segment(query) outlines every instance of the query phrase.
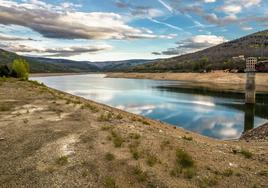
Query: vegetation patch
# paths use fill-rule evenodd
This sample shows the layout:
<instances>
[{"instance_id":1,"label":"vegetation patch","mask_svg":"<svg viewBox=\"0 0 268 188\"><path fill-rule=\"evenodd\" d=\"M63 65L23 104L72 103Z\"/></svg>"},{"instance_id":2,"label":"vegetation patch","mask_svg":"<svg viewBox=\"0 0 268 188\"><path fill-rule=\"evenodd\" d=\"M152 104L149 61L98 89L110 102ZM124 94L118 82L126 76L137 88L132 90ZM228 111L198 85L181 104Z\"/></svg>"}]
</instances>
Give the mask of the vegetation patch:
<instances>
[{"instance_id":1,"label":"vegetation patch","mask_svg":"<svg viewBox=\"0 0 268 188\"><path fill-rule=\"evenodd\" d=\"M115 147L117 148L122 146L124 142L124 140L119 133L118 133L113 130L111 132L113 142Z\"/></svg>"},{"instance_id":2,"label":"vegetation patch","mask_svg":"<svg viewBox=\"0 0 268 188\"><path fill-rule=\"evenodd\" d=\"M116 119L120 120L124 118L123 117L121 114L117 114L119 115L116 115Z\"/></svg>"},{"instance_id":3,"label":"vegetation patch","mask_svg":"<svg viewBox=\"0 0 268 188\"><path fill-rule=\"evenodd\" d=\"M99 109L94 105L90 104L86 103L88 104L84 104L83 108L87 108L91 110L91 111L95 113L99 112Z\"/></svg>"},{"instance_id":4,"label":"vegetation patch","mask_svg":"<svg viewBox=\"0 0 268 188\"><path fill-rule=\"evenodd\" d=\"M185 178L193 178L196 173L196 170L194 161L190 155L181 149L178 149L176 152L176 164L172 171L170 173L171 176L178 177L182 174Z\"/></svg>"},{"instance_id":5,"label":"vegetation patch","mask_svg":"<svg viewBox=\"0 0 268 188\"><path fill-rule=\"evenodd\" d=\"M241 149L240 153L241 153L244 157L250 159L248 158L252 158L253 154L253 152L252 154L249 150L245 149Z\"/></svg>"},{"instance_id":6,"label":"vegetation patch","mask_svg":"<svg viewBox=\"0 0 268 188\"><path fill-rule=\"evenodd\" d=\"M116 186L116 181L114 180L115 179L109 176L104 178L103 179L103 183L102 183L104 187L105 188L118 188L117 184Z\"/></svg>"},{"instance_id":7,"label":"vegetation patch","mask_svg":"<svg viewBox=\"0 0 268 188\"><path fill-rule=\"evenodd\" d=\"M132 170L132 174L134 175L138 182L143 182L147 181L149 177L147 172L142 170L140 166L135 166Z\"/></svg>"},{"instance_id":8,"label":"vegetation patch","mask_svg":"<svg viewBox=\"0 0 268 188\"><path fill-rule=\"evenodd\" d=\"M178 149L176 152L176 159L177 165L181 166L183 168L190 168L194 167L194 161L190 155L183 150L182 149Z\"/></svg>"},{"instance_id":9,"label":"vegetation patch","mask_svg":"<svg viewBox=\"0 0 268 188\"><path fill-rule=\"evenodd\" d=\"M115 159L115 156L111 153L106 153L105 158L107 161L111 161Z\"/></svg>"},{"instance_id":10,"label":"vegetation patch","mask_svg":"<svg viewBox=\"0 0 268 188\"><path fill-rule=\"evenodd\" d=\"M140 140L141 135L137 133L130 133L129 136L129 138L138 140L139 138Z\"/></svg>"},{"instance_id":11,"label":"vegetation patch","mask_svg":"<svg viewBox=\"0 0 268 188\"><path fill-rule=\"evenodd\" d=\"M182 136L184 137L182 137L184 140L191 141L193 140L193 137Z\"/></svg>"},{"instance_id":12,"label":"vegetation patch","mask_svg":"<svg viewBox=\"0 0 268 188\"><path fill-rule=\"evenodd\" d=\"M57 158L55 162L57 162L55 163L61 166L63 166L67 164L68 162L68 157L66 156L62 156L58 158Z\"/></svg>"},{"instance_id":13,"label":"vegetation patch","mask_svg":"<svg viewBox=\"0 0 268 188\"><path fill-rule=\"evenodd\" d=\"M2 112L6 111L10 111L12 108L10 104L2 103L0 105L0 111L4 111Z\"/></svg>"},{"instance_id":14,"label":"vegetation patch","mask_svg":"<svg viewBox=\"0 0 268 188\"><path fill-rule=\"evenodd\" d=\"M105 125L101 127L101 130L104 131L108 131L112 129L112 127L108 125Z\"/></svg>"},{"instance_id":15,"label":"vegetation patch","mask_svg":"<svg viewBox=\"0 0 268 188\"><path fill-rule=\"evenodd\" d=\"M161 150L162 150L168 147L170 148L171 147L170 143L171 144L169 140L165 140L163 141L162 141L160 146Z\"/></svg>"},{"instance_id":16,"label":"vegetation patch","mask_svg":"<svg viewBox=\"0 0 268 188\"><path fill-rule=\"evenodd\" d=\"M218 177L216 176L204 176L206 177L199 178L198 181L200 188L213 187L217 185L218 183Z\"/></svg>"},{"instance_id":17,"label":"vegetation patch","mask_svg":"<svg viewBox=\"0 0 268 188\"><path fill-rule=\"evenodd\" d=\"M152 153L148 153L147 156L146 163L151 167L152 167L159 161L156 155Z\"/></svg>"},{"instance_id":18,"label":"vegetation patch","mask_svg":"<svg viewBox=\"0 0 268 188\"><path fill-rule=\"evenodd\" d=\"M259 176L268 176L268 170L262 170L257 173Z\"/></svg>"},{"instance_id":19,"label":"vegetation patch","mask_svg":"<svg viewBox=\"0 0 268 188\"><path fill-rule=\"evenodd\" d=\"M233 170L229 168L229 169L224 170L222 174L224 176L229 177L233 175L234 174Z\"/></svg>"},{"instance_id":20,"label":"vegetation patch","mask_svg":"<svg viewBox=\"0 0 268 188\"><path fill-rule=\"evenodd\" d=\"M112 119L112 113L108 112L110 113L105 113L101 114L98 118L98 121L102 122L109 121Z\"/></svg>"},{"instance_id":21,"label":"vegetation patch","mask_svg":"<svg viewBox=\"0 0 268 188\"><path fill-rule=\"evenodd\" d=\"M140 143L138 140L133 141L130 145L129 143L129 148L132 155L133 159L138 160L141 156L140 151L139 153L138 147Z\"/></svg>"}]
</instances>

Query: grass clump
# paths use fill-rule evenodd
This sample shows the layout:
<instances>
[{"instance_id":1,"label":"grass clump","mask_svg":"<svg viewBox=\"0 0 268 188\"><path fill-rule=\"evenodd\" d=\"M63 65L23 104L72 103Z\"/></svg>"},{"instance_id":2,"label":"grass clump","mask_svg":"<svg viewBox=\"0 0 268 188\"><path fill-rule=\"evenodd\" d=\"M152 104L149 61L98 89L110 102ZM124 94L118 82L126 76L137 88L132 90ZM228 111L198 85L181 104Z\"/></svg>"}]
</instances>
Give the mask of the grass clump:
<instances>
[{"instance_id":1,"label":"grass clump","mask_svg":"<svg viewBox=\"0 0 268 188\"><path fill-rule=\"evenodd\" d=\"M169 140L164 140L163 142L162 140L160 147L162 150L166 148L166 147L170 147L170 143L171 144Z\"/></svg>"},{"instance_id":2,"label":"grass clump","mask_svg":"<svg viewBox=\"0 0 268 188\"><path fill-rule=\"evenodd\" d=\"M113 130L111 132L113 142L115 147L117 148L122 146L124 142L124 139L121 137L122 136Z\"/></svg>"},{"instance_id":3,"label":"grass clump","mask_svg":"<svg viewBox=\"0 0 268 188\"><path fill-rule=\"evenodd\" d=\"M119 115L116 115L116 119L120 120L124 118L123 117L121 114L117 114Z\"/></svg>"},{"instance_id":4,"label":"grass clump","mask_svg":"<svg viewBox=\"0 0 268 188\"><path fill-rule=\"evenodd\" d=\"M177 164L183 168L189 168L194 167L194 161L190 155L181 149L178 149L176 152L176 160Z\"/></svg>"},{"instance_id":5,"label":"grass clump","mask_svg":"<svg viewBox=\"0 0 268 188\"><path fill-rule=\"evenodd\" d=\"M141 135L137 133L130 133L129 136L129 138L138 140L139 138L140 140Z\"/></svg>"},{"instance_id":6,"label":"grass clump","mask_svg":"<svg viewBox=\"0 0 268 188\"><path fill-rule=\"evenodd\" d=\"M90 104L86 104L85 103L84 108L88 108L89 109L93 112L95 113L99 112L99 109L94 105Z\"/></svg>"},{"instance_id":7,"label":"grass clump","mask_svg":"<svg viewBox=\"0 0 268 188\"><path fill-rule=\"evenodd\" d=\"M61 165L59 166L63 166L67 164L68 162L68 157L66 156L63 156L59 157L57 160L56 158L56 162L55 160L56 164Z\"/></svg>"},{"instance_id":8,"label":"grass clump","mask_svg":"<svg viewBox=\"0 0 268 188\"><path fill-rule=\"evenodd\" d=\"M111 153L106 153L105 158L107 161L111 161L115 159L115 156Z\"/></svg>"},{"instance_id":9,"label":"grass clump","mask_svg":"<svg viewBox=\"0 0 268 188\"><path fill-rule=\"evenodd\" d=\"M182 137L184 140L191 141L193 140L193 137L182 136L184 137Z\"/></svg>"},{"instance_id":10,"label":"grass clump","mask_svg":"<svg viewBox=\"0 0 268 188\"><path fill-rule=\"evenodd\" d=\"M259 176L268 176L268 170L262 170L257 173Z\"/></svg>"},{"instance_id":11,"label":"grass clump","mask_svg":"<svg viewBox=\"0 0 268 188\"><path fill-rule=\"evenodd\" d=\"M142 170L140 166L135 166L132 171L133 174L136 178L138 182L143 182L147 181L148 177L148 173Z\"/></svg>"},{"instance_id":12,"label":"grass clump","mask_svg":"<svg viewBox=\"0 0 268 188\"><path fill-rule=\"evenodd\" d=\"M98 121L104 122L105 121L110 121L112 118L112 113L108 112L110 113L105 113L101 114L98 118Z\"/></svg>"},{"instance_id":13,"label":"grass clump","mask_svg":"<svg viewBox=\"0 0 268 188\"><path fill-rule=\"evenodd\" d=\"M147 156L146 163L151 167L153 167L158 161L158 159L156 155L151 153L150 152Z\"/></svg>"},{"instance_id":14,"label":"grass clump","mask_svg":"<svg viewBox=\"0 0 268 188\"><path fill-rule=\"evenodd\" d=\"M6 112L4 111L10 111L12 107L10 105L6 104L2 104L4 103L0 104L0 111Z\"/></svg>"},{"instance_id":15,"label":"grass clump","mask_svg":"<svg viewBox=\"0 0 268 188\"><path fill-rule=\"evenodd\" d=\"M205 176L205 177L198 179L199 183L199 185L201 188L212 187L216 186L218 183L218 177L216 176Z\"/></svg>"},{"instance_id":16,"label":"grass clump","mask_svg":"<svg viewBox=\"0 0 268 188\"><path fill-rule=\"evenodd\" d=\"M129 144L130 153L132 154L133 159L138 160L141 156L140 157L140 152L138 151L138 147L140 143L138 140L133 141L131 144Z\"/></svg>"},{"instance_id":17,"label":"grass clump","mask_svg":"<svg viewBox=\"0 0 268 188\"><path fill-rule=\"evenodd\" d=\"M138 160L140 158L140 154L138 150L136 149L131 149L131 151L133 159Z\"/></svg>"},{"instance_id":18,"label":"grass clump","mask_svg":"<svg viewBox=\"0 0 268 188\"><path fill-rule=\"evenodd\" d=\"M229 169L224 170L222 174L224 176L229 177L233 175L234 174L233 170L229 168Z\"/></svg>"},{"instance_id":19,"label":"grass clump","mask_svg":"<svg viewBox=\"0 0 268 188\"><path fill-rule=\"evenodd\" d=\"M102 131L106 131L111 130L112 127L108 125L104 125L106 126L102 126L101 129Z\"/></svg>"},{"instance_id":20,"label":"grass clump","mask_svg":"<svg viewBox=\"0 0 268 188\"><path fill-rule=\"evenodd\" d=\"M241 149L240 154L242 154L244 157L250 159L248 158L252 158L253 154L253 152L252 154L249 150L245 149Z\"/></svg>"},{"instance_id":21,"label":"grass clump","mask_svg":"<svg viewBox=\"0 0 268 188\"><path fill-rule=\"evenodd\" d=\"M176 164L174 168L170 173L171 176L178 177L182 174L185 178L189 178L189 179L193 178L196 173L196 169L194 163L194 161L190 155L184 151L180 149L179 148L176 152Z\"/></svg>"},{"instance_id":22,"label":"grass clump","mask_svg":"<svg viewBox=\"0 0 268 188\"><path fill-rule=\"evenodd\" d=\"M146 121L148 120L141 119L140 122L141 122L145 125L150 125L150 122Z\"/></svg>"},{"instance_id":23,"label":"grass clump","mask_svg":"<svg viewBox=\"0 0 268 188\"><path fill-rule=\"evenodd\" d=\"M104 187L105 188L118 188L118 186L116 184L115 180L111 177L107 176L109 177L105 177L103 180L103 183L102 183Z\"/></svg>"}]
</instances>

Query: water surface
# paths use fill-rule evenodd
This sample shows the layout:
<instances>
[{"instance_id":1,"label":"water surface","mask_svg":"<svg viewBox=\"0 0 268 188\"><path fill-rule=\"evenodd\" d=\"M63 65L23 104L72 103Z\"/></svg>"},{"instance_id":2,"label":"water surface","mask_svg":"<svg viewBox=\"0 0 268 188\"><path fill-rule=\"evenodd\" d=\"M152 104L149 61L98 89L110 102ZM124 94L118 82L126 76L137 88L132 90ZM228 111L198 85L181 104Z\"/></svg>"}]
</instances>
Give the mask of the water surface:
<instances>
[{"instance_id":1,"label":"water surface","mask_svg":"<svg viewBox=\"0 0 268 188\"><path fill-rule=\"evenodd\" d=\"M176 81L164 81L133 79L107 78L102 74L89 74L87 75L53 76L54 77L34 77L30 79L41 82L50 87L105 104L130 112L166 122L203 135L220 139L231 139L238 138L244 131L260 125L268 121L268 95L257 95L257 105L244 105L244 95L240 93L230 93L212 92L201 89L185 88L180 88L188 83Z\"/></svg>"}]
</instances>

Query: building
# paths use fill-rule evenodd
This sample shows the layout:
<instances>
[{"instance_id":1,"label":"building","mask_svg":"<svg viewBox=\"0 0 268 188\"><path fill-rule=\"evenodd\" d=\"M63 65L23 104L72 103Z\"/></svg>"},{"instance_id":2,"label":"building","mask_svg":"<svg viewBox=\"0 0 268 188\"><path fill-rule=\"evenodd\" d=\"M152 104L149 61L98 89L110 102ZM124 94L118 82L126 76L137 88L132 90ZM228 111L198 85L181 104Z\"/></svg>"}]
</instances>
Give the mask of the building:
<instances>
[{"instance_id":1,"label":"building","mask_svg":"<svg viewBox=\"0 0 268 188\"><path fill-rule=\"evenodd\" d=\"M237 56L231 58L235 61L245 61L245 56L244 55L240 55L238 56Z\"/></svg>"},{"instance_id":2,"label":"building","mask_svg":"<svg viewBox=\"0 0 268 188\"><path fill-rule=\"evenodd\" d=\"M256 70L256 64L258 63L258 59L255 57L248 57L246 60L246 70L244 71L249 72L255 72Z\"/></svg>"},{"instance_id":3,"label":"building","mask_svg":"<svg viewBox=\"0 0 268 188\"><path fill-rule=\"evenodd\" d=\"M268 60L262 60L264 61L259 61L256 65L256 71L261 72L268 72Z\"/></svg>"}]
</instances>

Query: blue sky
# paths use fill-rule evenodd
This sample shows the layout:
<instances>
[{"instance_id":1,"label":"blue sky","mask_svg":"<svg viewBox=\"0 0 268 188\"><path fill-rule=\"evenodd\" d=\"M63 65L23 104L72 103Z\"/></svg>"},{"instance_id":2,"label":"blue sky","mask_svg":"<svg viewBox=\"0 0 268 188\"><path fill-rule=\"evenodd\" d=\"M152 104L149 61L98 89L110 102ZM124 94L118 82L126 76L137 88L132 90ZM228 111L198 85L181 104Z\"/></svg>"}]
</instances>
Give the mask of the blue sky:
<instances>
[{"instance_id":1,"label":"blue sky","mask_svg":"<svg viewBox=\"0 0 268 188\"><path fill-rule=\"evenodd\" d=\"M81 60L98 61L132 59L147 59L166 58L196 51L255 32L268 28L268 2L264 0L148 0L73 0L66 1L60 0L0 0L0 48L15 52L24 55Z\"/></svg>"}]
</instances>

